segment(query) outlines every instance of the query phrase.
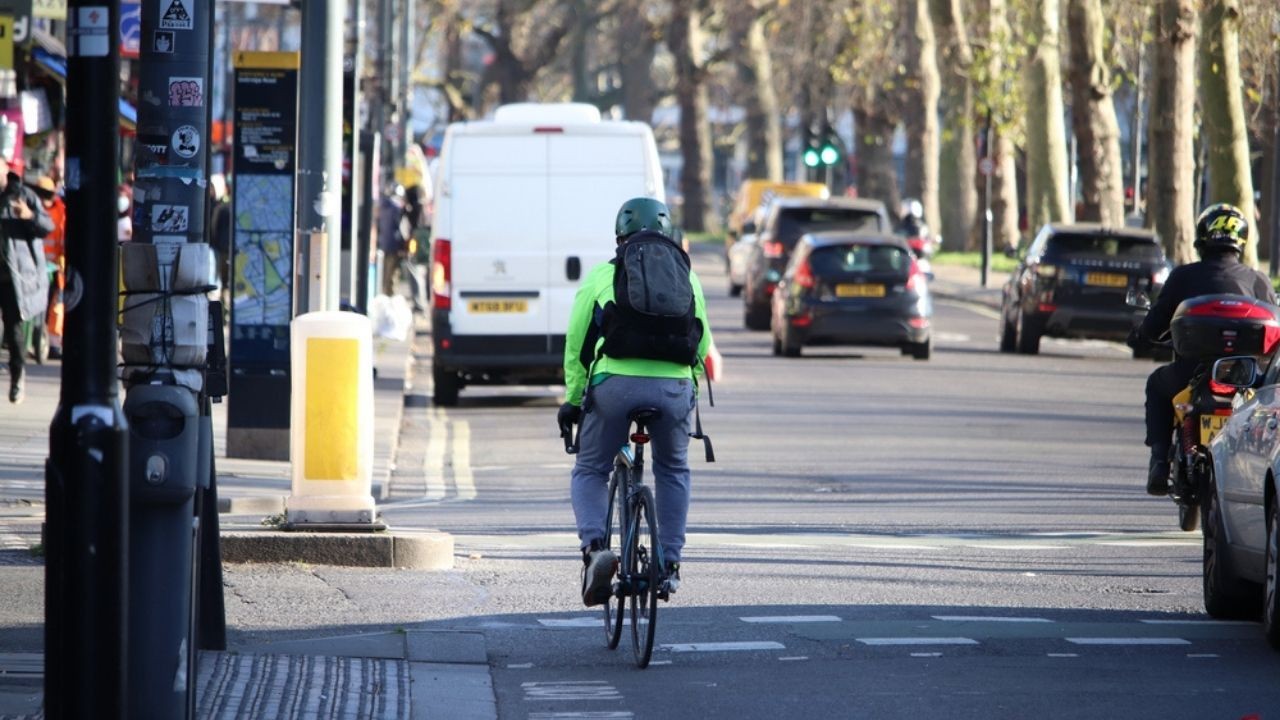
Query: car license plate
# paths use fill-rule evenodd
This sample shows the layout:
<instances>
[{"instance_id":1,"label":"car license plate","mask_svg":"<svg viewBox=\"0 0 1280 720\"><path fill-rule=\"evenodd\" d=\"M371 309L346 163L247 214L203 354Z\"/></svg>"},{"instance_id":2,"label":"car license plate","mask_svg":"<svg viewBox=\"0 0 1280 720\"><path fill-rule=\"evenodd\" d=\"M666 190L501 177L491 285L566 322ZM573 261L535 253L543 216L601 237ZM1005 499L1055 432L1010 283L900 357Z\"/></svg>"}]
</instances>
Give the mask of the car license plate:
<instances>
[{"instance_id":1,"label":"car license plate","mask_svg":"<svg viewBox=\"0 0 1280 720\"><path fill-rule=\"evenodd\" d=\"M1203 415L1200 417L1201 439L1201 444L1207 446L1220 431L1228 419L1228 416L1214 415Z\"/></svg>"},{"instance_id":2,"label":"car license plate","mask_svg":"<svg viewBox=\"0 0 1280 720\"><path fill-rule=\"evenodd\" d=\"M1127 275L1111 273L1090 272L1085 274L1085 284L1088 285L1113 288L1124 287L1128 285L1129 279Z\"/></svg>"},{"instance_id":3,"label":"car license plate","mask_svg":"<svg viewBox=\"0 0 1280 720\"><path fill-rule=\"evenodd\" d=\"M524 299L514 300L493 300L469 300L468 305L468 312L472 314L495 313L528 313L528 301Z\"/></svg>"},{"instance_id":4,"label":"car license plate","mask_svg":"<svg viewBox=\"0 0 1280 720\"><path fill-rule=\"evenodd\" d=\"M886 290L884 284L838 284L836 287L836 296L842 298L879 298L885 296Z\"/></svg>"}]
</instances>

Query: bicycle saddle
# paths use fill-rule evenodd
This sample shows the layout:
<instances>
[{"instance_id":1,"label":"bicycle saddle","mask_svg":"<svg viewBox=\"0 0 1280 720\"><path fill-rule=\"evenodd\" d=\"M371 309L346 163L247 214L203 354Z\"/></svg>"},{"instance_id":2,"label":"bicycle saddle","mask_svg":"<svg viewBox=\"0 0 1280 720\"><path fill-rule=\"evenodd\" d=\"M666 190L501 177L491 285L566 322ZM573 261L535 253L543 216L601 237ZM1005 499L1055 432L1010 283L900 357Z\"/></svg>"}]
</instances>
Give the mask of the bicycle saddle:
<instances>
[{"instance_id":1,"label":"bicycle saddle","mask_svg":"<svg viewBox=\"0 0 1280 720\"><path fill-rule=\"evenodd\" d=\"M652 407L642 407L631 410L628 414L628 421L647 425L662 415L660 410Z\"/></svg>"}]
</instances>

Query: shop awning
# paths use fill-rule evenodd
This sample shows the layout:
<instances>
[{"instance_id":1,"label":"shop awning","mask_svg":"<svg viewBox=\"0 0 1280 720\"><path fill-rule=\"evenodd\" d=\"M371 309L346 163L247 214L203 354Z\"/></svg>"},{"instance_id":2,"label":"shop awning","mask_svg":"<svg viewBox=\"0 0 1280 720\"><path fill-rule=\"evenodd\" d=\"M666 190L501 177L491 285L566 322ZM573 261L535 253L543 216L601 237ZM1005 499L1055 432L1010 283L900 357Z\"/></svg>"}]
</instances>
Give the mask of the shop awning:
<instances>
[{"instance_id":1,"label":"shop awning","mask_svg":"<svg viewBox=\"0 0 1280 720\"><path fill-rule=\"evenodd\" d=\"M65 58L50 52L41 47L35 47L32 51L32 58L34 62L55 77L64 82L66 77L66 65ZM124 99L119 99L119 105L120 121L123 128L130 132L136 132L137 113L135 108Z\"/></svg>"}]
</instances>

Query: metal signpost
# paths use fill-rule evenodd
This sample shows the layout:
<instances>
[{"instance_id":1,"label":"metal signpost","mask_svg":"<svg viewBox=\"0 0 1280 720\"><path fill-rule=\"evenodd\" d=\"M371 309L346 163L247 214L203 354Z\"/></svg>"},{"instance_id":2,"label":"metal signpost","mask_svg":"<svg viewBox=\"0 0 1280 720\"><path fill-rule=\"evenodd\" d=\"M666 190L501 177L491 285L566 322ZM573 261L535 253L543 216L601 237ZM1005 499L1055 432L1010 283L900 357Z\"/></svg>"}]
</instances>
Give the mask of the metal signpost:
<instances>
[{"instance_id":1,"label":"metal signpost","mask_svg":"<svg viewBox=\"0 0 1280 720\"><path fill-rule=\"evenodd\" d=\"M119 3L99 4L100 0L71 0L67 21L67 57L66 200L68 210L66 229L67 289L60 402L50 430L50 457L46 464L45 715L52 720L71 718L118 720L133 717L126 705L126 650L128 643L127 562L129 506L127 424L120 406L116 374L117 338L115 318L117 289L115 173L119 162L118 106L119 50L111 31L119 19Z\"/></svg>"}]
</instances>

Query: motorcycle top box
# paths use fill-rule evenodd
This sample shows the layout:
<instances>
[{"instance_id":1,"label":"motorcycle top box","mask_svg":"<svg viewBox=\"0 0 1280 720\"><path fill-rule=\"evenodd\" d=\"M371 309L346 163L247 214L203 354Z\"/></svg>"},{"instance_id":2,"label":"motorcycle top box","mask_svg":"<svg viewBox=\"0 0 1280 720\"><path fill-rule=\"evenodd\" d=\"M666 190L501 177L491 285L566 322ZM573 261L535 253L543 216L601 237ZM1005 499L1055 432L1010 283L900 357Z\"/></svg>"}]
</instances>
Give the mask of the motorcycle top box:
<instances>
[{"instance_id":1,"label":"motorcycle top box","mask_svg":"<svg viewBox=\"0 0 1280 720\"><path fill-rule=\"evenodd\" d=\"M1196 297L1182 302L1175 311L1171 324L1173 345L1176 353L1185 358L1205 360L1234 355L1264 356L1270 354L1280 341L1280 307L1246 296L1230 294L1219 294Z\"/></svg>"}]
</instances>

